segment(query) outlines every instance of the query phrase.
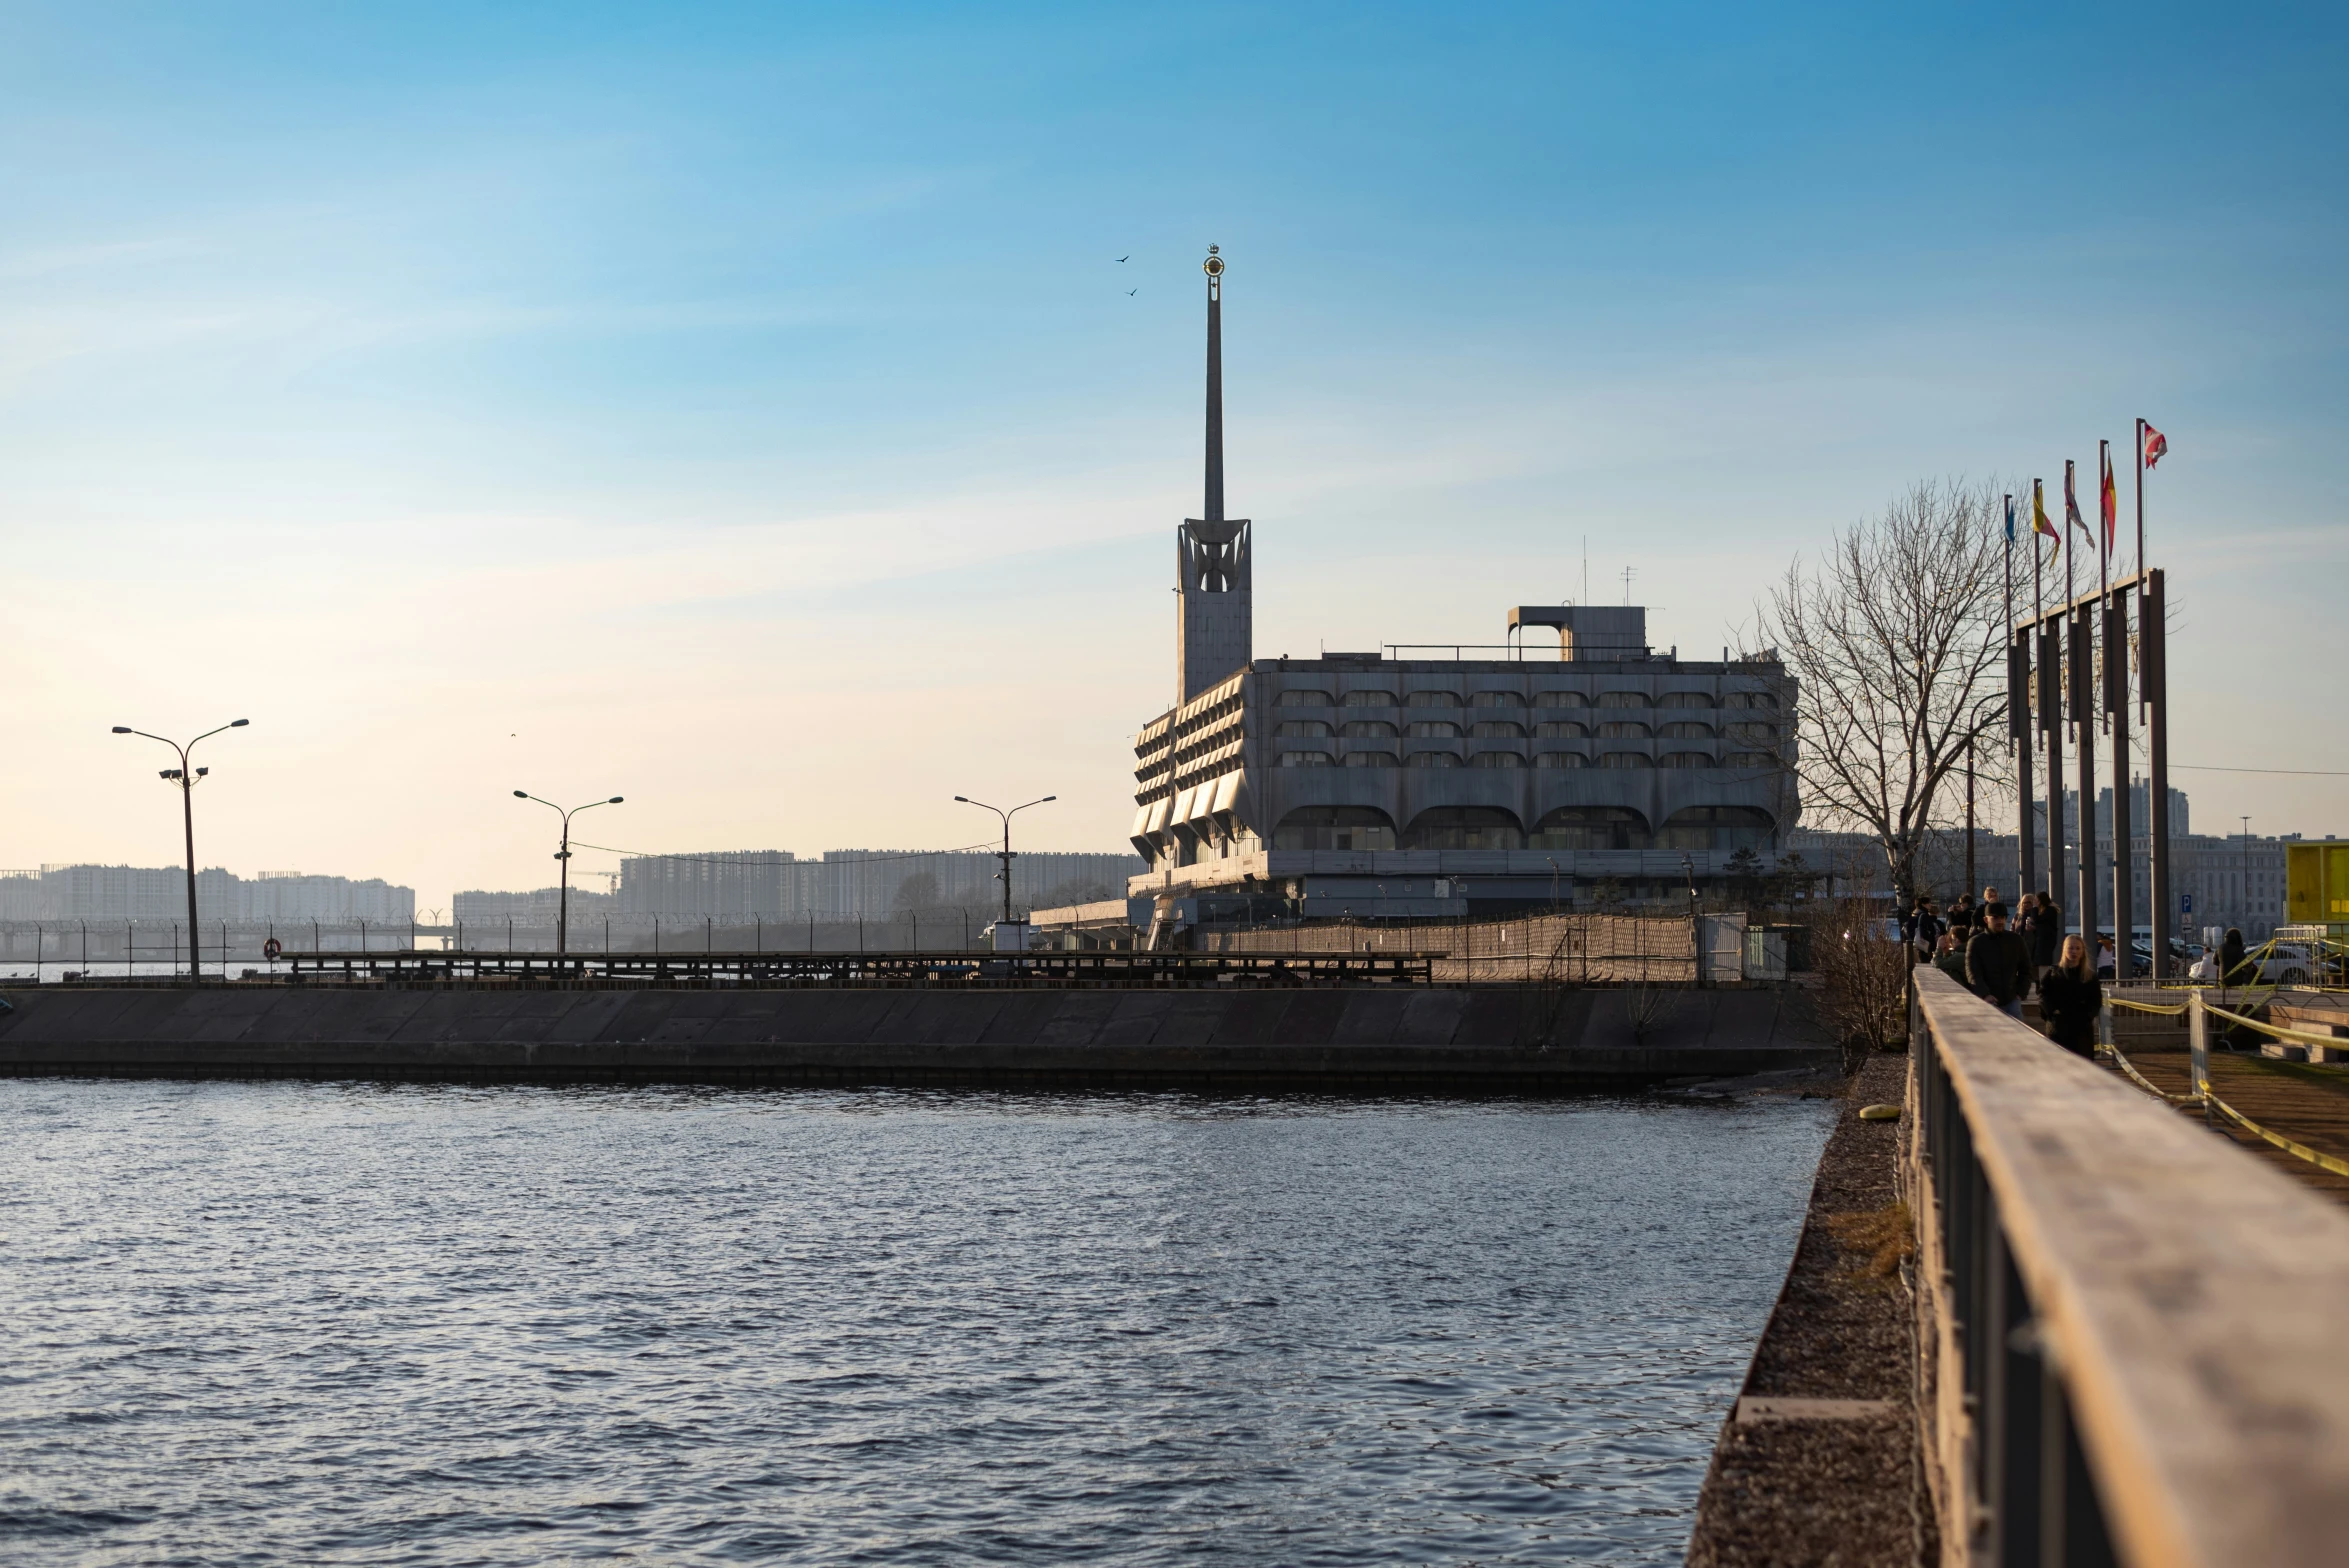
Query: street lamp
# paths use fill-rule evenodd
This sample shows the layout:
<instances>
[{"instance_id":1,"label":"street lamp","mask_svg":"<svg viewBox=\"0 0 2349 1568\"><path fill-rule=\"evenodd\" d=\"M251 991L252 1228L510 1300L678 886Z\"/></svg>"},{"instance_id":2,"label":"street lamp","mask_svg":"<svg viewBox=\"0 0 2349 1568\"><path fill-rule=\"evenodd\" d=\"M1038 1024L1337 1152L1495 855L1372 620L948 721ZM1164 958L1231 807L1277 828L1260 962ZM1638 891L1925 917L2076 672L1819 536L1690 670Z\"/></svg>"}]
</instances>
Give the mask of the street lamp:
<instances>
[{"instance_id":1,"label":"street lamp","mask_svg":"<svg viewBox=\"0 0 2349 1568\"><path fill-rule=\"evenodd\" d=\"M185 840L189 934L189 976L192 983L201 983L197 941L198 925L195 854L193 847L192 814L192 788L194 783L208 774L208 769L190 767L189 756L194 746L212 735L248 725L249 720L240 719L200 735L183 745L160 736L118 725L110 731L115 734L129 734L157 740L173 748L180 758L181 767L161 771L159 775L164 781L177 783L182 791ZM226 975L227 957L225 945L222 956L224 979Z\"/></svg>"},{"instance_id":2,"label":"street lamp","mask_svg":"<svg viewBox=\"0 0 2349 1568\"><path fill-rule=\"evenodd\" d=\"M954 798L956 802L970 804L996 812L1002 821L1003 847L998 853L1002 863L1001 879L1003 884L1003 922L1008 926L1011 922L1011 862L1013 857L1009 845L1009 823L1011 816L1034 805L1052 802L1058 797L1051 795L1005 810L971 798L959 795Z\"/></svg>"},{"instance_id":3,"label":"street lamp","mask_svg":"<svg viewBox=\"0 0 2349 1568\"><path fill-rule=\"evenodd\" d=\"M569 829L571 818L577 812L603 805L623 803L624 797L616 796L567 810L517 788L513 793L516 797L546 805L558 811L562 822L560 846L556 856L561 866L561 875L558 914L558 957L567 953L567 928Z\"/></svg>"}]
</instances>

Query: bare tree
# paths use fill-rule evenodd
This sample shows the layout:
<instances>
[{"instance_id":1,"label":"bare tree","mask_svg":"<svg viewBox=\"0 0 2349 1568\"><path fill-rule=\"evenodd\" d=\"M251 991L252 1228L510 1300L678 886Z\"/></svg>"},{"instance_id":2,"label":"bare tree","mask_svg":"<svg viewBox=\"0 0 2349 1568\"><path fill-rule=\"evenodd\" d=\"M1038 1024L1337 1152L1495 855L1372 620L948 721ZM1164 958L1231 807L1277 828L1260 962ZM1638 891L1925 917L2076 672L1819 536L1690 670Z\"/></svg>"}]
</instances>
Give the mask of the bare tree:
<instances>
[{"instance_id":1,"label":"bare tree","mask_svg":"<svg viewBox=\"0 0 2349 1568\"><path fill-rule=\"evenodd\" d=\"M1974 747L1978 777L2003 769L2005 749L1981 744L2004 729L2004 550L2001 503L1994 487L1926 481L1891 502L1880 516L1838 532L1822 561L1807 571L1799 559L1757 609L1761 641L1772 643L1800 685L1801 728L1797 770L1807 811L1874 836L1899 893L1916 888L1920 849L1933 827L1947 826L1949 787Z\"/></svg>"}]
</instances>

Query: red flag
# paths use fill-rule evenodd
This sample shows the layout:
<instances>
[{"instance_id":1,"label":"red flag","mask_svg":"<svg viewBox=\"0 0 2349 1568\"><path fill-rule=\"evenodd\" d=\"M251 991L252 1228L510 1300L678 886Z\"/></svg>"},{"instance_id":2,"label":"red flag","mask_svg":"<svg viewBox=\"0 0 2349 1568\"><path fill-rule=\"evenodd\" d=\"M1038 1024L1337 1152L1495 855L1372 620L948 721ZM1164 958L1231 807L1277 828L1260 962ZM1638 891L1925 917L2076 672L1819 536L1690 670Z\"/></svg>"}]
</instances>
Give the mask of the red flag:
<instances>
[{"instance_id":1,"label":"red flag","mask_svg":"<svg viewBox=\"0 0 2349 1568\"><path fill-rule=\"evenodd\" d=\"M2108 447L2100 441L2101 493L2101 515L2104 548L2107 553L2114 551L2117 517L2117 499L2113 470Z\"/></svg>"},{"instance_id":2,"label":"red flag","mask_svg":"<svg viewBox=\"0 0 2349 1568\"><path fill-rule=\"evenodd\" d=\"M2141 421L2144 465L2149 469L2156 467L2159 459L2169 453L2166 438L2148 422Z\"/></svg>"}]
</instances>

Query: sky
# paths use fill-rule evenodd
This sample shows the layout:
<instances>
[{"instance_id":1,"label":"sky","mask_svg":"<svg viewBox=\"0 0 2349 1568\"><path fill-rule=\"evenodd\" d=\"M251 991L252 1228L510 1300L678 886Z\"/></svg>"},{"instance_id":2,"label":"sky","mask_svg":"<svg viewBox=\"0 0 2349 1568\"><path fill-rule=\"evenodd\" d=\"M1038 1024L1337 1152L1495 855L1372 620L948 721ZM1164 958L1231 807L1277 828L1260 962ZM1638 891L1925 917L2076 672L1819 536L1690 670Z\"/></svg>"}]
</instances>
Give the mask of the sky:
<instances>
[{"instance_id":1,"label":"sky","mask_svg":"<svg viewBox=\"0 0 2349 1568\"><path fill-rule=\"evenodd\" d=\"M164 749L110 725L181 736L249 717L199 749L198 854L204 865L389 877L443 908L452 890L548 884L554 816L513 789L572 803L624 794L582 837L629 851L953 847L988 838L995 819L952 800L1059 798L1020 817L1025 848L1119 849L1131 818L1131 734L1171 700L1174 525L1198 511L1204 247L1224 250L1229 509L1255 519L1257 654L1500 639L1507 605L1632 595L1658 643L1705 655L1738 637L1768 583L1920 477L2048 477L2150 417L2172 446L2147 491L2149 554L2171 574L2174 759L2200 831L2348 833L2348 732L2339 722L2338 619L2348 579L2344 13L2316 7L1410 6L59 5L0 3L0 867L179 859Z\"/></svg>"}]
</instances>

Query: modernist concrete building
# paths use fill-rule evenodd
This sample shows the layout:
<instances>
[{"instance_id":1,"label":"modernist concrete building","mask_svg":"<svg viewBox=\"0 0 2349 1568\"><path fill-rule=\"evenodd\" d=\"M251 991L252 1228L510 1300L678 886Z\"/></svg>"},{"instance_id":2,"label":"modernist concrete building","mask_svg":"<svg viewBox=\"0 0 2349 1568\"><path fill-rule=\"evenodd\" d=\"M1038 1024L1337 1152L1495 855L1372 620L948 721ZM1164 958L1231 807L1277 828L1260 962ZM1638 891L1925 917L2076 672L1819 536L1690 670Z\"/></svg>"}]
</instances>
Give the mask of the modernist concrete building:
<instances>
[{"instance_id":1,"label":"modernist concrete building","mask_svg":"<svg viewBox=\"0 0 2349 1568\"><path fill-rule=\"evenodd\" d=\"M1689 661L1649 647L1642 607L1518 606L1486 658L1418 659L1363 652L1258 661L1253 657L1251 523L1224 518L1220 309L1223 260L1208 257L1208 363L1205 515L1178 530L1176 704L1136 735L1134 846L1150 864L1128 892L1157 900L1167 921L1273 915L1423 917L1520 907L1685 897L1689 880L1718 881L1741 848L1769 859L1795 820L1793 684L1776 658ZM1554 655L1525 635L1538 627L1558 633Z\"/></svg>"}]
</instances>

